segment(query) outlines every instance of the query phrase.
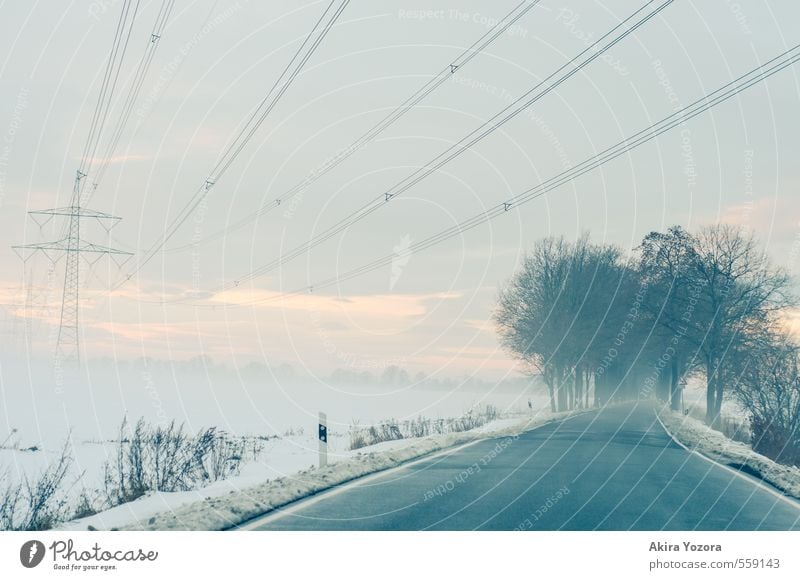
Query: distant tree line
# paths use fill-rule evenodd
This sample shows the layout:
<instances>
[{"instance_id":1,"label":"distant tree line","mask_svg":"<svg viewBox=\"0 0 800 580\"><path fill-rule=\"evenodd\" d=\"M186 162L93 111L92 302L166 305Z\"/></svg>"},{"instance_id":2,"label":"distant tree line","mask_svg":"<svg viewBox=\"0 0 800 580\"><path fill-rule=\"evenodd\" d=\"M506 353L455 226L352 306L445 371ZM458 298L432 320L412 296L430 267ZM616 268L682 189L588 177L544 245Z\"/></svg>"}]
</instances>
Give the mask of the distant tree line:
<instances>
[{"instance_id":1,"label":"distant tree line","mask_svg":"<svg viewBox=\"0 0 800 580\"><path fill-rule=\"evenodd\" d=\"M635 398L656 397L680 409L682 388L689 376L702 376L706 386L706 423L717 426L724 398L736 398L750 414L755 449L791 463L800 463L800 368L797 346L785 330L788 309L794 305L788 274L773 265L751 234L736 226L712 225L691 233L678 226L648 234L629 256L613 245L592 243L587 234L572 242L560 237L548 237L535 243L516 272L501 291L494 317L502 344L533 373L540 374L548 388L553 412Z\"/></svg>"}]
</instances>

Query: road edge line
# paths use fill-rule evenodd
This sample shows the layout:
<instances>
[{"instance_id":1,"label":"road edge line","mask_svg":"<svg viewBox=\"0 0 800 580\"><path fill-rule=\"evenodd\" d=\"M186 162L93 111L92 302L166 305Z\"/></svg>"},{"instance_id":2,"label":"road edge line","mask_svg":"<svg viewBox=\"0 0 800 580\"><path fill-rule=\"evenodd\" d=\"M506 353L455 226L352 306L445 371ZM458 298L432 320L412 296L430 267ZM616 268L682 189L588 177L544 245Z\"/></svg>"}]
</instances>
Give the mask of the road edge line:
<instances>
[{"instance_id":1,"label":"road edge line","mask_svg":"<svg viewBox=\"0 0 800 580\"><path fill-rule=\"evenodd\" d=\"M228 531L251 531L260 526L275 520L281 519L299 510L354 488L359 487L381 477L387 476L396 471L410 467L418 463L456 452L472 445L492 439L494 437L488 437L484 439L477 439L448 448L436 451L397 465L359 477L326 489L307 497L299 499L241 524L231 527Z\"/></svg>"},{"instance_id":2,"label":"road edge line","mask_svg":"<svg viewBox=\"0 0 800 580\"><path fill-rule=\"evenodd\" d=\"M708 462L711 463L768 492L800 511L800 501L782 491L767 480L765 479L757 479L718 461L696 450L689 447L679 440L662 421L656 408L654 413L657 420L668 436L682 448Z\"/></svg>"},{"instance_id":3,"label":"road edge line","mask_svg":"<svg viewBox=\"0 0 800 580\"><path fill-rule=\"evenodd\" d=\"M253 531L258 527L272 521L280 519L304 508L379 478L428 460L454 453L475 444L495 439L500 439L514 435L494 435L488 434L487 436L433 452L410 460L401 464L356 478L318 492L310 496L296 500L281 507L231 527L225 531ZM561 423L593 411L598 411L596 407L561 418L549 421L521 431L517 435L534 431L554 423Z\"/></svg>"}]
</instances>

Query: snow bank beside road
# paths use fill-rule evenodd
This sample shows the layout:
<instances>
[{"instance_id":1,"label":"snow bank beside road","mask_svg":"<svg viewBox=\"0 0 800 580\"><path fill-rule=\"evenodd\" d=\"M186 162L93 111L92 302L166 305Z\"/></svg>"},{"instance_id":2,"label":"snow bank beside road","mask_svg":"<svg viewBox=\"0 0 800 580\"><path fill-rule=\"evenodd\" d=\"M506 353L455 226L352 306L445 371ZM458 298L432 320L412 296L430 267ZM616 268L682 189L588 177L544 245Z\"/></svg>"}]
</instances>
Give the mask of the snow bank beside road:
<instances>
[{"instance_id":1,"label":"snow bank beside road","mask_svg":"<svg viewBox=\"0 0 800 580\"><path fill-rule=\"evenodd\" d=\"M718 462L729 466L744 473L755 476L771 484L789 496L800 499L800 469L780 464L754 451L746 444L734 441L696 419L678 414L662 408L657 414L673 437L690 449L698 452Z\"/></svg>"},{"instance_id":2,"label":"snow bank beside road","mask_svg":"<svg viewBox=\"0 0 800 580\"><path fill-rule=\"evenodd\" d=\"M471 431L423 438L401 440L407 444L377 451L365 448L351 458L341 460L323 469L309 469L300 471L294 475L280 478L215 497L206 497L202 500L182 505L171 510L155 514L146 519L119 528L129 530L221 530L238 525L295 501L363 476L401 465L411 460L459 445L492 437L510 436L586 411L577 411L553 414L548 411L529 418L515 421L511 424L508 420L497 421L494 430L487 426Z\"/></svg>"}]
</instances>

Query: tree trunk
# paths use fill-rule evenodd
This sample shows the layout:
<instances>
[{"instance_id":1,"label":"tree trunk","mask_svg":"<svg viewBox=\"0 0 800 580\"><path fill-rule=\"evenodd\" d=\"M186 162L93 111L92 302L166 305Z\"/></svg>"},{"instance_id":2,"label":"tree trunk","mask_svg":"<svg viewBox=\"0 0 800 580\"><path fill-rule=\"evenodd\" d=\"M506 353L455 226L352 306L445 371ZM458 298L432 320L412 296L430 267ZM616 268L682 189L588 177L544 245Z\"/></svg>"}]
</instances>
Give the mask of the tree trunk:
<instances>
[{"instance_id":1,"label":"tree trunk","mask_svg":"<svg viewBox=\"0 0 800 580\"><path fill-rule=\"evenodd\" d=\"M671 364L671 373L670 396L671 409L675 411L680 410L681 405L680 405L682 393L680 382L680 367L677 355L672 357Z\"/></svg>"},{"instance_id":2,"label":"tree trunk","mask_svg":"<svg viewBox=\"0 0 800 580\"><path fill-rule=\"evenodd\" d=\"M582 381L583 377L583 372L581 368L576 368L574 373L575 377L575 382L574 391L575 389L574 403L573 407L577 408L581 406L583 398L583 385Z\"/></svg>"},{"instance_id":3,"label":"tree trunk","mask_svg":"<svg viewBox=\"0 0 800 580\"><path fill-rule=\"evenodd\" d=\"M715 400L714 423L714 427L718 426L721 415L721 407L723 400L724 383L719 376L719 373L717 373L715 388Z\"/></svg>"},{"instance_id":4,"label":"tree trunk","mask_svg":"<svg viewBox=\"0 0 800 580\"><path fill-rule=\"evenodd\" d=\"M656 397L659 401L666 402L670 401L670 380L666 372L662 372L658 377L656 384Z\"/></svg>"},{"instance_id":5,"label":"tree trunk","mask_svg":"<svg viewBox=\"0 0 800 580\"><path fill-rule=\"evenodd\" d=\"M595 375L593 383L594 383L594 406L599 407L600 405L600 401L598 387L598 377L599 376ZM602 383L602 377L599 382Z\"/></svg>"},{"instance_id":6,"label":"tree trunk","mask_svg":"<svg viewBox=\"0 0 800 580\"><path fill-rule=\"evenodd\" d=\"M558 397L557 406L559 412L567 410L568 400L568 381L566 380L565 373L559 369L558 375L557 396Z\"/></svg>"},{"instance_id":7,"label":"tree trunk","mask_svg":"<svg viewBox=\"0 0 800 580\"><path fill-rule=\"evenodd\" d=\"M589 395L591 380L591 374L588 367L585 372L585 408L589 408Z\"/></svg>"},{"instance_id":8,"label":"tree trunk","mask_svg":"<svg viewBox=\"0 0 800 580\"><path fill-rule=\"evenodd\" d=\"M549 364L544 364L541 368L542 375L548 388L549 399L551 412L555 413L557 409L556 404L555 390L557 385L556 380L556 374L553 365Z\"/></svg>"},{"instance_id":9,"label":"tree trunk","mask_svg":"<svg viewBox=\"0 0 800 580\"><path fill-rule=\"evenodd\" d=\"M573 406L574 392L574 376L568 376L565 381L566 397L566 410L571 410Z\"/></svg>"},{"instance_id":10,"label":"tree trunk","mask_svg":"<svg viewBox=\"0 0 800 580\"><path fill-rule=\"evenodd\" d=\"M710 358L706 365L707 384L706 403L706 424L711 425L716 421L716 385L717 377L713 358Z\"/></svg>"}]
</instances>

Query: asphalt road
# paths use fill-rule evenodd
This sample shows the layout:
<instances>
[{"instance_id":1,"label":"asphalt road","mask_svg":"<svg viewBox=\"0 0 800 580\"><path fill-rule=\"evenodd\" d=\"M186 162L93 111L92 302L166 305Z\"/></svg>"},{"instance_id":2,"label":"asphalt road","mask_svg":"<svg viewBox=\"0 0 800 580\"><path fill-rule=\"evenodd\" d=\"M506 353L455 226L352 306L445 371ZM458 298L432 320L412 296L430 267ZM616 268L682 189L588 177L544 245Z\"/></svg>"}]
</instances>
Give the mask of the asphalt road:
<instances>
[{"instance_id":1,"label":"asphalt road","mask_svg":"<svg viewBox=\"0 0 800 580\"><path fill-rule=\"evenodd\" d=\"M247 529L274 530L648 530L800 530L800 503L785 500L747 476L737 475L678 446L657 421L651 404L631 404L583 414L524 433L515 439L503 438L483 441L344 486L290 506L279 512L251 522Z\"/></svg>"}]
</instances>

